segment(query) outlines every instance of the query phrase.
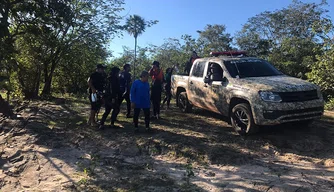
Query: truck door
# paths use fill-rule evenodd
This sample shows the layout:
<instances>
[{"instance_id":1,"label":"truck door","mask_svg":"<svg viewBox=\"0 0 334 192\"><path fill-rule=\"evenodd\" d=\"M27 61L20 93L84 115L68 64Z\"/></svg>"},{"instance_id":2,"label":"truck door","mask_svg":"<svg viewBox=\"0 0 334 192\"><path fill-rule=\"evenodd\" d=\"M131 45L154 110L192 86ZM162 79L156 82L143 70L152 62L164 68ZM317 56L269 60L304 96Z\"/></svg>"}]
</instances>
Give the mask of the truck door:
<instances>
[{"instance_id":1,"label":"truck door","mask_svg":"<svg viewBox=\"0 0 334 192\"><path fill-rule=\"evenodd\" d=\"M218 63L210 62L208 66L207 74L206 78L210 78L210 83L208 83L208 92L207 96L208 106L208 110L218 113L223 114L227 106L226 103L226 93L227 79L224 79L223 74L223 70L221 66Z\"/></svg>"},{"instance_id":2,"label":"truck door","mask_svg":"<svg viewBox=\"0 0 334 192\"><path fill-rule=\"evenodd\" d=\"M205 100L208 86L204 83L204 70L207 62L205 61L195 61L190 74L188 83L189 89L188 98L191 103L195 106L202 108L207 108L205 107L207 103Z\"/></svg>"}]
</instances>

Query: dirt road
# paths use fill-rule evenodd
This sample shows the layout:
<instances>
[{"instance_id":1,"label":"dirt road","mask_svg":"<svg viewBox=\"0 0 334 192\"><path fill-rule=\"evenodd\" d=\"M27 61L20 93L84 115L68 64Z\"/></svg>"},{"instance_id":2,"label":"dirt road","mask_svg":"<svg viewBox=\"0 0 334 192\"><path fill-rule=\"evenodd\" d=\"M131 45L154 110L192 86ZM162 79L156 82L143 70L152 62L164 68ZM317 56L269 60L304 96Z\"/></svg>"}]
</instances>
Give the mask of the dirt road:
<instances>
[{"instance_id":1,"label":"dirt road","mask_svg":"<svg viewBox=\"0 0 334 192\"><path fill-rule=\"evenodd\" d=\"M286 126L279 127L263 128L260 134L248 137L242 137L236 134L228 124L220 116L197 109L193 113L183 114L176 108L164 112L163 119L152 122L153 132L134 134L132 128L131 119L127 119L121 114L118 121L119 129L106 129L102 131L97 131L85 125L88 104L78 100L67 100L64 104L58 105L52 102L38 102L24 103L17 109L19 118L14 120L0 118L0 134L1 158L0 185L1 191L105 191L158 191L264 191L272 192L281 191L334 191L334 113L326 113L323 119L317 121L308 129L298 129Z\"/></svg>"}]
</instances>

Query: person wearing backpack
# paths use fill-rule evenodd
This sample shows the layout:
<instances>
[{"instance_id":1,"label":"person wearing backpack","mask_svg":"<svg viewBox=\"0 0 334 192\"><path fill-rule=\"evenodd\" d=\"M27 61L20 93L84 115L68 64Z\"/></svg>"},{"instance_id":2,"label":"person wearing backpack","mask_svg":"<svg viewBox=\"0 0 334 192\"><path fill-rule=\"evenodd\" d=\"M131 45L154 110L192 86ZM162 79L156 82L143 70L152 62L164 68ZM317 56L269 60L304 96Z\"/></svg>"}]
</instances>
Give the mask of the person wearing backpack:
<instances>
[{"instance_id":1,"label":"person wearing backpack","mask_svg":"<svg viewBox=\"0 0 334 192\"><path fill-rule=\"evenodd\" d=\"M120 88L119 75L120 69L117 67L113 67L110 73L106 84L104 96L105 102L105 111L100 122L100 124L99 129L100 129L104 128L104 124L106 120L112 109L113 109L111 117L111 127L113 127L120 109L120 104L119 106L118 98L120 94Z\"/></svg>"}]
</instances>

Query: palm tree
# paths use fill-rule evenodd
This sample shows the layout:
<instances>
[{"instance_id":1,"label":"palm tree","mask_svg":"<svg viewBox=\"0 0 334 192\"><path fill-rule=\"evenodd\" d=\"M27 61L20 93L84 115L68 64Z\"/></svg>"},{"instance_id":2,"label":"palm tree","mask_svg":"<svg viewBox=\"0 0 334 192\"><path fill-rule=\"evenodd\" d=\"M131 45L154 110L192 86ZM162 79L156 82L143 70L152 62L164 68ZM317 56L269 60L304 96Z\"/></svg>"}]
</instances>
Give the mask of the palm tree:
<instances>
[{"instance_id":1,"label":"palm tree","mask_svg":"<svg viewBox=\"0 0 334 192\"><path fill-rule=\"evenodd\" d=\"M146 27L150 27L158 22L157 20L153 21L145 21L145 19L138 15L131 15L130 17L126 19L125 30L131 35L135 38L135 45L134 62L134 66L133 64L134 72L134 78L136 74L135 72L136 58L137 44L137 40L138 36L145 32Z\"/></svg>"},{"instance_id":2,"label":"palm tree","mask_svg":"<svg viewBox=\"0 0 334 192\"><path fill-rule=\"evenodd\" d=\"M131 15L126 21L126 30L130 35L134 36L135 40L135 45L134 62L134 67L133 65L134 71L134 79L136 74L135 71L136 59L137 41L137 37L143 33L144 31L145 33L146 25L147 25L145 21L141 16L137 15Z\"/></svg>"}]
</instances>

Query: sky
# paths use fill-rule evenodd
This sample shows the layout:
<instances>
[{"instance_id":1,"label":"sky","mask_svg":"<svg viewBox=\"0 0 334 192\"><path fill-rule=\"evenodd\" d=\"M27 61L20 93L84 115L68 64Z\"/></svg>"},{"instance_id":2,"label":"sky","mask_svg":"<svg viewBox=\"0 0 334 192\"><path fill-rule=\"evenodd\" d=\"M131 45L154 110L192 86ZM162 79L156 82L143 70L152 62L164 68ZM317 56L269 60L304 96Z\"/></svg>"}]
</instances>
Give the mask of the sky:
<instances>
[{"instance_id":1,"label":"sky","mask_svg":"<svg viewBox=\"0 0 334 192\"><path fill-rule=\"evenodd\" d=\"M159 20L158 24L146 29L146 30L142 35L138 37L138 47L144 47L149 45L149 44L160 45L168 38L179 38L186 33L196 38L198 35L196 31L204 29L207 24L223 24L227 27L227 32L233 36L237 31L241 30L242 25L246 23L248 19L264 11L274 11L286 7L293 2L291 0L125 0L124 11L120 14L126 18L127 16L135 14L142 16L146 20ZM114 57L120 56L123 50L123 46L134 48L134 38L125 32L124 32L122 37L113 39L109 44L109 48L113 53ZM329 5L325 7L329 10L328 15L334 20L334 0L327 0ZM322 0L302 0L302 2L309 3L314 2L319 4Z\"/></svg>"}]
</instances>

